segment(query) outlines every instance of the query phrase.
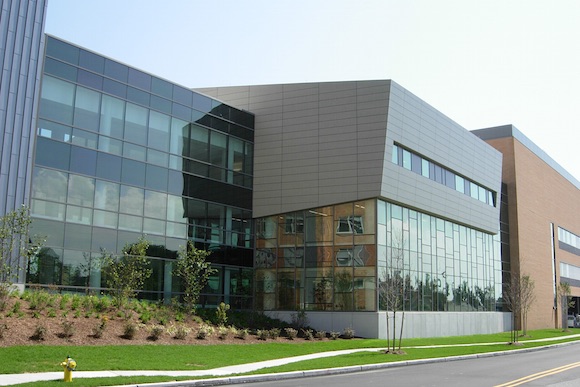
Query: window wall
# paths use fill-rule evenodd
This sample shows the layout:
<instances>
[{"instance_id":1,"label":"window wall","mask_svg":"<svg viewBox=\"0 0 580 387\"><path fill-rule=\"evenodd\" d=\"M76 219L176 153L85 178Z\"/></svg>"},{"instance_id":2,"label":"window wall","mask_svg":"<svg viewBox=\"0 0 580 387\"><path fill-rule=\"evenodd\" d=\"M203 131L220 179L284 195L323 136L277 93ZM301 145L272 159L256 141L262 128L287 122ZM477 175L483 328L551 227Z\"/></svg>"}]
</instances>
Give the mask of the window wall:
<instances>
[{"instance_id":1,"label":"window wall","mask_svg":"<svg viewBox=\"0 0 580 387\"><path fill-rule=\"evenodd\" d=\"M411 311L494 311L498 308L502 290L501 258L499 251L499 237L491 235L439 218L394 204L379 200L377 213L378 217L378 276L380 300L380 309L389 309L389 301L398 300L401 309Z\"/></svg>"},{"instance_id":2,"label":"window wall","mask_svg":"<svg viewBox=\"0 0 580 387\"><path fill-rule=\"evenodd\" d=\"M448 187L489 205L496 207L497 193L482 186L456 173L441 165L397 144L393 144L392 162L400 166Z\"/></svg>"},{"instance_id":3,"label":"window wall","mask_svg":"<svg viewBox=\"0 0 580 387\"><path fill-rule=\"evenodd\" d=\"M141 295L151 298L169 298L180 290L178 280L172 277L172 263L180 246L191 240L200 248L212 251L210 259L219 270L206 289L203 302L213 304L228 299L232 305L247 307L251 306L251 272L253 249L251 202L253 142L253 116L182 87L48 36L39 113L31 207L35 232L48 238L46 247L28 270L30 283L99 289L107 285L94 266L103 249L114 254L143 235L153 244L149 252L153 273Z\"/></svg>"},{"instance_id":4,"label":"window wall","mask_svg":"<svg viewBox=\"0 0 580 387\"><path fill-rule=\"evenodd\" d=\"M295 310L299 309L333 311L367 311L376 310L376 200L365 200L257 219L255 264L256 275L256 306L264 310Z\"/></svg>"}]
</instances>

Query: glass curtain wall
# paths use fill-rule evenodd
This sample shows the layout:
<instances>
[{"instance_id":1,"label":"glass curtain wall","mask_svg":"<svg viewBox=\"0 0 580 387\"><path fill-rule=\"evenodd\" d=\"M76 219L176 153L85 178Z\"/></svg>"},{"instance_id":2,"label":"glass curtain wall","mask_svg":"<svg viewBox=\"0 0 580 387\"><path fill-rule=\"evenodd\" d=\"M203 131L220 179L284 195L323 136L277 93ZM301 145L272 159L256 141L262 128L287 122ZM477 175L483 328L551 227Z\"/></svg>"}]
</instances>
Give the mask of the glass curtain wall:
<instances>
[{"instance_id":1,"label":"glass curtain wall","mask_svg":"<svg viewBox=\"0 0 580 387\"><path fill-rule=\"evenodd\" d=\"M367 311L376 310L376 237L375 200L365 200L257 219L257 228L255 262L256 278L256 306L263 310L295 310L299 309L329 311Z\"/></svg>"},{"instance_id":2,"label":"glass curtain wall","mask_svg":"<svg viewBox=\"0 0 580 387\"><path fill-rule=\"evenodd\" d=\"M143 235L153 244L149 251L153 272L141 295L148 298L168 299L180 291L179 283L172 275L172 263L179 249L189 238L199 248L212 251L211 260L219 271L211 280L204 294L203 303L213 305L225 300L235 307L251 307L253 239L251 205L253 130L253 116L186 89L55 39L48 37L39 114L31 206L34 232L47 237L46 246L28 269L28 282L32 284L54 285L73 290L89 289L96 291L106 287L106 279L101 276L96 264L102 249L114 254Z\"/></svg>"},{"instance_id":3,"label":"glass curtain wall","mask_svg":"<svg viewBox=\"0 0 580 387\"><path fill-rule=\"evenodd\" d=\"M380 301L379 305L381 310L391 309L389 301L397 297L401 309L411 311L493 311L498 310L502 291L502 279L499 237L485 233L426 214L379 200L378 205L378 272Z\"/></svg>"},{"instance_id":4,"label":"glass curtain wall","mask_svg":"<svg viewBox=\"0 0 580 387\"><path fill-rule=\"evenodd\" d=\"M396 296L400 310L415 311L493 311L501 309L502 278L499 237L485 233L429 215L380 200L372 199L256 219L255 277L256 281L256 307L263 310L375 311L389 309L388 297Z\"/></svg>"}]
</instances>

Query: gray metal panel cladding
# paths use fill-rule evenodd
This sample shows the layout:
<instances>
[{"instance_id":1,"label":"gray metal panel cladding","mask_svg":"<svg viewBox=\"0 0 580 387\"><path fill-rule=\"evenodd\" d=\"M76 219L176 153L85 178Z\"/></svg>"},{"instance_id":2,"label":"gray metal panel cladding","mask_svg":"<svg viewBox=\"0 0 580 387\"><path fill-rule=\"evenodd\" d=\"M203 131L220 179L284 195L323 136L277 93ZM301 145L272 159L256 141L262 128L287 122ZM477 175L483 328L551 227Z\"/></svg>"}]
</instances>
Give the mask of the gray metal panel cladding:
<instances>
[{"instance_id":1,"label":"gray metal panel cladding","mask_svg":"<svg viewBox=\"0 0 580 387\"><path fill-rule=\"evenodd\" d=\"M46 0L33 1L27 0L3 0L0 19L0 61L2 68L0 83L0 215L29 203L29 192L35 131L37 102L39 97L40 81L43 58L44 42L43 28L46 10Z\"/></svg>"}]
</instances>

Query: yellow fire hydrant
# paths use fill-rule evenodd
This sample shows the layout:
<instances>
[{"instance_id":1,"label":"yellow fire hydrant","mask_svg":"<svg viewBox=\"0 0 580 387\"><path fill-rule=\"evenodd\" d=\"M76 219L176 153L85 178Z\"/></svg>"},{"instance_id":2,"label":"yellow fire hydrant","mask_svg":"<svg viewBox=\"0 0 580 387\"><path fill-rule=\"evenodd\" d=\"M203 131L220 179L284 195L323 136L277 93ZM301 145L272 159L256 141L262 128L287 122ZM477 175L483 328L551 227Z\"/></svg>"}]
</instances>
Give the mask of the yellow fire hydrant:
<instances>
[{"instance_id":1,"label":"yellow fire hydrant","mask_svg":"<svg viewBox=\"0 0 580 387\"><path fill-rule=\"evenodd\" d=\"M60 364L64 369L64 382L72 382L72 371L74 371L76 367L76 361L69 356L68 355L65 361L64 361Z\"/></svg>"}]
</instances>

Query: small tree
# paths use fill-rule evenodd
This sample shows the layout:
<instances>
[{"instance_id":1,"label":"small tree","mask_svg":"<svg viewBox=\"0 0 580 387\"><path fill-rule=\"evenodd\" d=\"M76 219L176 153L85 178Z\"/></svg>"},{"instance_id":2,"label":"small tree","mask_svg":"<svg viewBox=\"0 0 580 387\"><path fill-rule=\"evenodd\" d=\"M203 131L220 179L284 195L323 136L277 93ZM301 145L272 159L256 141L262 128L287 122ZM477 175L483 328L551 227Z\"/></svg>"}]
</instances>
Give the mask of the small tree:
<instances>
[{"instance_id":1,"label":"small tree","mask_svg":"<svg viewBox=\"0 0 580 387\"><path fill-rule=\"evenodd\" d=\"M533 304L536 300L535 289L535 283L528 274L521 277L520 281L522 301L521 300L522 314L522 333L525 337L527 334L527 319L529 310Z\"/></svg>"},{"instance_id":2,"label":"small tree","mask_svg":"<svg viewBox=\"0 0 580 387\"><path fill-rule=\"evenodd\" d=\"M188 312L194 311L202 290L208 282L210 276L218 271L215 269L211 268L211 263L205 260L210 254L210 252L196 248L191 241L188 241L187 246L181 248L176 263L176 268L175 272L180 278L182 282L184 293L184 302Z\"/></svg>"},{"instance_id":3,"label":"small tree","mask_svg":"<svg viewBox=\"0 0 580 387\"><path fill-rule=\"evenodd\" d=\"M36 237L34 243L29 235L29 227L31 223L29 212L27 207L24 206L19 209L9 212L0 218L0 306L4 305L14 283L30 258L36 254L44 242Z\"/></svg>"},{"instance_id":4,"label":"small tree","mask_svg":"<svg viewBox=\"0 0 580 387\"><path fill-rule=\"evenodd\" d=\"M384 278L379 285L379 295L387 314L386 319L387 352L391 352L395 353L396 348L396 320L397 312L403 308L405 292L404 267L404 241L402 235L397 236L399 237L394 237L390 257L387 261L388 266L385 270L384 274ZM403 309L401 320L401 327L399 337L399 344L398 349L400 352L404 320L404 311ZM393 311L392 348L390 336L389 311Z\"/></svg>"},{"instance_id":5,"label":"small tree","mask_svg":"<svg viewBox=\"0 0 580 387\"><path fill-rule=\"evenodd\" d=\"M570 284L566 282L560 282L557 290L559 298L561 308L562 328L563 331L568 331L567 318L568 313L568 309L575 305L575 301L572 300Z\"/></svg>"},{"instance_id":6,"label":"small tree","mask_svg":"<svg viewBox=\"0 0 580 387\"><path fill-rule=\"evenodd\" d=\"M152 271L149 267L149 261L146 257L147 248L149 247L149 242L142 236L137 243L131 244L127 244L122 251L122 256L116 257L103 251L102 260L102 264L106 277L107 286L111 288L113 299L117 306L122 307L128 299L135 296L138 289L142 288L143 284L151 275Z\"/></svg>"},{"instance_id":7,"label":"small tree","mask_svg":"<svg viewBox=\"0 0 580 387\"><path fill-rule=\"evenodd\" d=\"M503 295L505 304L512 313L512 319L511 342L514 344L518 342L518 325L516 324L517 318L521 315L522 305L522 298L521 283L519 275L512 274L509 282L504 285L504 290Z\"/></svg>"}]
</instances>

